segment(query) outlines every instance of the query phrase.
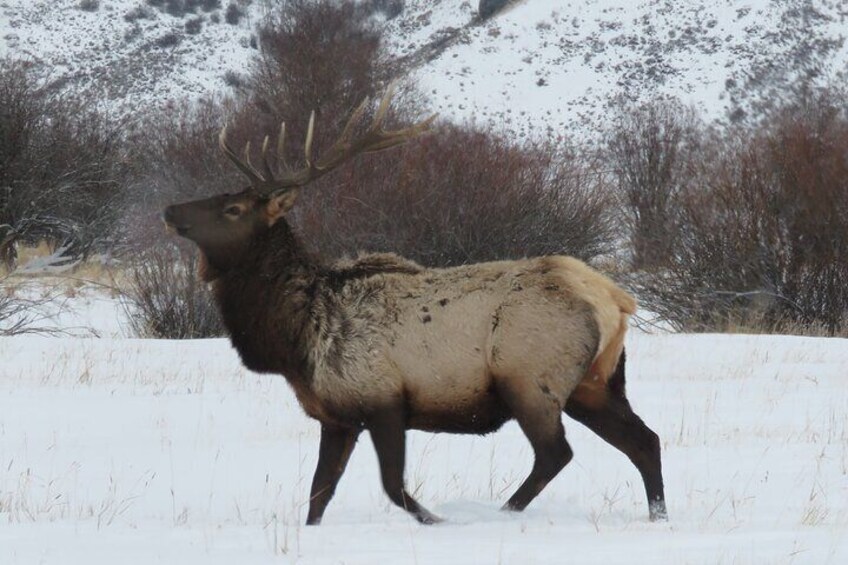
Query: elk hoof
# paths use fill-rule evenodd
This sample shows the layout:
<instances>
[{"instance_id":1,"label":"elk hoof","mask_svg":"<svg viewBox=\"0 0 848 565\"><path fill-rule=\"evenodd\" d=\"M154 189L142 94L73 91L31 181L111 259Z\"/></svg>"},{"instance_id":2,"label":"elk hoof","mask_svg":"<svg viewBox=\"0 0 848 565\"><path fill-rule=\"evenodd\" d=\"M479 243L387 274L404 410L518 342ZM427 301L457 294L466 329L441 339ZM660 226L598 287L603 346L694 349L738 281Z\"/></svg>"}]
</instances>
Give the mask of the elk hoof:
<instances>
[{"instance_id":1,"label":"elk hoof","mask_svg":"<svg viewBox=\"0 0 848 565\"><path fill-rule=\"evenodd\" d=\"M652 522L664 522L668 521L668 515L665 502L664 500L660 500L649 503L649 520Z\"/></svg>"},{"instance_id":2,"label":"elk hoof","mask_svg":"<svg viewBox=\"0 0 848 565\"><path fill-rule=\"evenodd\" d=\"M429 512L418 512L415 516L419 523L426 525L432 525L444 522L443 519Z\"/></svg>"}]
</instances>

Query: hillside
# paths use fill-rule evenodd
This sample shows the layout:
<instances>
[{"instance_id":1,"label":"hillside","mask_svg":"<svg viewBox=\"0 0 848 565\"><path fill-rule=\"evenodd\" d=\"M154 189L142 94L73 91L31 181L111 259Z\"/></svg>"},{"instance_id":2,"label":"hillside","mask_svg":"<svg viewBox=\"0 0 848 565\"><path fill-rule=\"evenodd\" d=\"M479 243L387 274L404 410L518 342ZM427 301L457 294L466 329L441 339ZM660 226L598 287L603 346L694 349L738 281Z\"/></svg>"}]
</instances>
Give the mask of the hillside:
<instances>
[{"instance_id":1,"label":"hillside","mask_svg":"<svg viewBox=\"0 0 848 565\"><path fill-rule=\"evenodd\" d=\"M453 119L483 122L520 132L588 133L605 123L614 99L622 97L625 103L671 96L696 106L710 119L740 119L777 100L803 76L822 83L845 79L848 66L848 8L844 3L819 0L682 1L660 0L525 0L512 3L505 11L483 22L476 15L476 2L440 0L406 0L403 11L391 20L376 12L375 21L387 29L390 52L406 63L437 111ZM158 104L182 97L199 97L227 90L226 74L243 72L256 48L255 26L267 9L266 2L239 2L241 18L230 17L227 1L194 1L197 7L179 15L169 14L168 2L135 0L63 1L2 0L2 51L41 62L55 81L94 93L110 107L124 113L143 104Z\"/></svg>"}]
</instances>

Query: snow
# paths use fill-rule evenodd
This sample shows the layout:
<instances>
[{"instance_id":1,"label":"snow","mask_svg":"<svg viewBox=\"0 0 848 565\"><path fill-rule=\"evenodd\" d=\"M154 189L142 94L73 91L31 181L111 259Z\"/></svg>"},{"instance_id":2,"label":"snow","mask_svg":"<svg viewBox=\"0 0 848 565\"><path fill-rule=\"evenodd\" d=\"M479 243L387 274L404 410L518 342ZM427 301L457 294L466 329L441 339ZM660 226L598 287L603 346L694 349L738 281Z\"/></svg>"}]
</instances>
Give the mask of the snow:
<instances>
[{"instance_id":1,"label":"snow","mask_svg":"<svg viewBox=\"0 0 848 565\"><path fill-rule=\"evenodd\" d=\"M384 22L388 51L399 57L409 56L440 38L455 37L444 50L428 58L411 73L438 113L452 121L473 121L521 135L593 137L610 124L617 104L630 105L672 96L700 110L705 120L726 120L732 110L781 99L798 76L816 75L818 85L848 79L848 14L843 3L820 0L552 0L519 0L498 16L481 23L475 20L477 1L407 0L401 16ZM141 0L103 0L97 12L80 11L78 0L4 0L0 5L0 52L42 63L51 78L97 94L102 103L120 113L135 113L139 107L226 93L225 76L228 72L244 73L257 51L250 47L257 25L267 10L266 2L252 2L245 10L246 17L235 26L225 23L222 9L177 18L151 7L148 18L128 22L125 17ZM204 21L197 35L184 32L185 22L198 16ZM181 38L177 45L163 48L158 42L171 33Z\"/></svg>"},{"instance_id":2,"label":"snow","mask_svg":"<svg viewBox=\"0 0 848 565\"><path fill-rule=\"evenodd\" d=\"M423 527L389 503L381 489L373 448L364 434L320 527L303 527L311 477L317 455L319 426L304 416L283 378L244 371L227 340L169 341L104 338L14 337L0 341L0 563L350 563L547 563L574 560L584 563L652 562L665 563L842 563L848 556L848 389L845 385L848 343L838 339L727 335L650 335L633 332L628 341L628 392L635 409L662 438L669 523L649 523L641 480L630 462L574 421L564 420L576 457L523 514L506 514L497 510L529 470L533 456L519 429L512 423L486 438L410 432L406 482L422 502L448 520L439 526Z\"/></svg>"},{"instance_id":3,"label":"snow","mask_svg":"<svg viewBox=\"0 0 848 565\"><path fill-rule=\"evenodd\" d=\"M780 2L773 0L664 1L660 0L525 0L479 26L467 27L462 39L415 73L423 91L431 96L435 109L454 121L473 120L526 135L590 136L609 124L618 97L627 105L673 96L698 109L706 120L725 119L728 112L769 85L786 86L802 71L799 61L807 57L813 62L820 56L822 84L846 75L848 48L844 41L848 26L844 9L826 2ZM468 3L409 0L406 14L393 27L393 49L402 55L445 29L466 27L471 17ZM413 33L404 33L424 12L427 24ZM818 50L833 41L833 51ZM822 14L819 18L806 16L808 12Z\"/></svg>"}]
</instances>

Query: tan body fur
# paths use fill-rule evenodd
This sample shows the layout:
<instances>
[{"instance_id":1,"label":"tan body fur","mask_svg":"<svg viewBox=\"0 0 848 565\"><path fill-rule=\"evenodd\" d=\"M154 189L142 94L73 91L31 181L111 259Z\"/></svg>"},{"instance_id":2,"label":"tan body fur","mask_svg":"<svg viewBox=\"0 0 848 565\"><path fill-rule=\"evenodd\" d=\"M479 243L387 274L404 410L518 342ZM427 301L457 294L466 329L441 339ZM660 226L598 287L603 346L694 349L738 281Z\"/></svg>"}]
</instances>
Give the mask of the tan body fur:
<instances>
[{"instance_id":1,"label":"tan body fur","mask_svg":"<svg viewBox=\"0 0 848 565\"><path fill-rule=\"evenodd\" d=\"M351 265L374 262L403 265L405 272L378 273L350 280L325 307L328 327L349 324L343 335L331 330L315 335L312 349L314 372L309 386L295 388L306 411L322 420L359 417L358 406L402 397L409 409L409 427L431 430L486 432L502 424L493 390L532 386L544 391L558 406L559 412L580 382L605 385L591 388L602 393L620 355L628 315L634 311L635 301L605 277L574 258L556 257L488 263L447 269L425 269L395 256L364 256Z\"/></svg>"}]
</instances>

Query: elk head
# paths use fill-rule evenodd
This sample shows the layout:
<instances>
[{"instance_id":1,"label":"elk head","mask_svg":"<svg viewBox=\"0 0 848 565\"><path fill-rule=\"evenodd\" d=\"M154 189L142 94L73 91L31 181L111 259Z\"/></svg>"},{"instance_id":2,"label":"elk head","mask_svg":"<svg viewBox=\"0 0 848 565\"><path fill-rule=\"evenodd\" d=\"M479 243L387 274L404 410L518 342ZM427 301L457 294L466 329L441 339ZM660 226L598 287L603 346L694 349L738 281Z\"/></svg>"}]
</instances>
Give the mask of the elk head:
<instances>
[{"instance_id":1,"label":"elk head","mask_svg":"<svg viewBox=\"0 0 848 565\"><path fill-rule=\"evenodd\" d=\"M236 194L226 194L172 206L165 209L163 219L169 229L197 244L209 268L216 273L225 272L235 267L256 237L268 230L284 217L293 208L301 188L360 153L371 153L397 146L427 131L436 115L402 130L385 131L382 126L390 104L393 88L391 84L377 109L371 125L365 133L354 138L353 134L367 107L367 97L352 114L337 141L318 159L312 160L312 145L316 113L311 114L304 148L305 166L294 170L286 164L284 153L285 123L282 124L277 142L277 167L272 167L268 160L269 138L265 137L261 151L262 162L260 170L253 166L250 159L250 143L246 144L241 159L227 143L225 125L219 136L220 147L228 157L250 180L250 186Z\"/></svg>"}]
</instances>

